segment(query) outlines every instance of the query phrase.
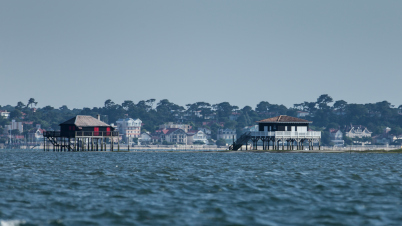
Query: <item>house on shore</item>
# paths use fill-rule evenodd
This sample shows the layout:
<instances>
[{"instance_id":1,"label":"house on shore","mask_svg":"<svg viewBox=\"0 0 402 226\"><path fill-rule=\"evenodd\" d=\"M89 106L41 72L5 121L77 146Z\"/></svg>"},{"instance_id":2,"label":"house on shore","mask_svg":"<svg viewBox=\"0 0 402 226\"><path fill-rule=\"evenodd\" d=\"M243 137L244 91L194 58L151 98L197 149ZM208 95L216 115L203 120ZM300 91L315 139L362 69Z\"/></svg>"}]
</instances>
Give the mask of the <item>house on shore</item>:
<instances>
[{"instance_id":1,"label":"house on shore","mask_svg":"<svg viewBox=\"0 0 402 226\"><path fill-rule=\"evenodd\" d=\"M113 150L113 144L114 138L119 136L118 132L115 132L113 127L101 121L99 114L97 118L86 115L78 115L60 124L60 131L45 131L43 135L45 139L44 140L44 149L49 150L51 143L54 151L76 151L89 150L96 151L100 149L103 150L103 146L105 145L106 139L110 139L111 143L110 149Z\"/></svg>"},{"instance_id":2,"label":"house on shore","mask_svg":"<svg viewBox=\"0 0 402 226\"><path fill-rule=\"evenodd\" d=\"M236 130L230 129L218 129L217 134L217 140L222 139L224 139L225 140L227 144L229 144L233 143L234 142L232 141L237 139L237 135Z\"/></svg>"},{"instance_id":3,"label":"house on shore","mask_svg":"<svg viewBox=\"0 0 402 226\"><path fill-rule=\"evenodd\" d=\"M308 142L309 150L313 149L313 144L317 142L320 148L321 132L309 131L309 124L313 122L304 119L283 115L278 116L257 121L258 125L258 131L245 133L236 140L233 145L228 148L231 150L238 150L243 144L247 144L250 139L253 143L254 150L257 150L258 141L262 142L262 150L269 150L272 142L272 149L279 150L281 145L283 150L285 150L285 142L288 150L294 150L295 145L297 150L304 150L304 142Z\"/></svg>"},{"instance_id":4,"label":"house on shore","mask_svg":"<svg viewBox=\"0 0 402 226\"><path fill-rule=\"evenodd\" d=\"M197 143L208 144L208 142L207 135L201 130L189 130L187 134L187 144L191 145L192 144Z\"/></svg>"},{"instance_id":5,"label":"house on shore","mask_svg":"<svg viewBox=\"0 0 402 226\"><path fill-rule=\"evenodd\" d=\"M122 137L123 140L128 144L132 142L134 138L139 138L141 135L141 129L142 121L139 119L126 118L124 119L118 119L116 122L119 133Z\"/></svg>"},{"instance_id":6,"label":"house on shore","mask_svg":"<svg viewBox=\"0 0 402 226\"><path fill-rule=\"evenodd\" d=\"M344 145L343 134L341 131L342 130L336 129L329 129L330 137L331 142L334 143L335 146L342 146Z\"/></svg>"},{"instance_id":7,"label":"house on shore","mask_svg":"<svg viewBox=\"0 0 402 226\"><path fill-rule=\"evenodd\" d=\"M372 132L371 132L365 127L361 125L354 125L350 124L352 125L346 127L344 131L345 131L345 136L352 138L356 138L371 137Z\"/></svg>"}]
</instances>

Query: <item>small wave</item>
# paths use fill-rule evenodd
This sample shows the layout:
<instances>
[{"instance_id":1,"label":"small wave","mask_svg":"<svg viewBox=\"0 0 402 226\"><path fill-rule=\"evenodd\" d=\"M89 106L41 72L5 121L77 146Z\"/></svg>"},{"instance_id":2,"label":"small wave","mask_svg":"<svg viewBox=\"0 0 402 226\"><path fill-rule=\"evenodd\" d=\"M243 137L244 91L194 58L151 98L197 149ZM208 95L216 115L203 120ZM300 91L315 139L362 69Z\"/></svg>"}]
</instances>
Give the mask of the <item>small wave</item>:
<instances>
[{"instance_id":1,"label":"small wave","mask_svg":"<svg viewBox=\"0 0 402 226\"><path fill-rule=\"evenodd\" d=\"M0 220L0 226L17 226L22 225L26 223L26 221L22 220Z\"/></svg>"}]
</instances>

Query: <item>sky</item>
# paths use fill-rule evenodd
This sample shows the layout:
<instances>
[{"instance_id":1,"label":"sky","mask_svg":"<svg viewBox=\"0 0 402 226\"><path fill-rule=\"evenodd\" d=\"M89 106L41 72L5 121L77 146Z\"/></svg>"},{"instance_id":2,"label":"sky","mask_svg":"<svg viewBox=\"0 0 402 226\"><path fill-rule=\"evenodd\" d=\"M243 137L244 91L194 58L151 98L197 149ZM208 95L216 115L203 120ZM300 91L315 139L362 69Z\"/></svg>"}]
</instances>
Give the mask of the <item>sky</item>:
<instances>
[{"instance_id":1,"label":"sky","mask_svg":"<svg viewBox=\"0 0 402 226\"><path fill-rule=\"evenodd\" d=\"M60 1L12 1L0 0L0 105L16 105L19 100L26 104L29 98L35 98L40 108L49 105L56 107L66 105L70 108L101 107L108 98L119 104L126 100L138 101L152 99L167 99L172 102L181 105L203 101L214 104L226 101L241 108L247 105L254 108L261 100L290 107L297 103L316 101L321 94L327 94L335 100L344 100L350 103L373 103L386 100L397 106L401 105L402 67L402 0L379 1L375 0L291 1L243 1L231 0L209 1L177 0L129 1L78 0Z\"/></svg>"}]
</instances>

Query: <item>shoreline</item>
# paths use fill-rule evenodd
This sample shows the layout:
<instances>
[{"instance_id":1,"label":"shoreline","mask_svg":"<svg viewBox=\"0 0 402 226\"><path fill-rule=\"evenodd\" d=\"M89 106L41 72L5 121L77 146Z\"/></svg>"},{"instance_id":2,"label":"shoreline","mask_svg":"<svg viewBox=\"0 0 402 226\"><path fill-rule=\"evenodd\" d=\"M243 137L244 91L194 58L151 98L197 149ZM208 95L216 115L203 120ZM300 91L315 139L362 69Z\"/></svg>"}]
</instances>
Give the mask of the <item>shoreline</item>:
<instances>
[{"instance_id":1,"label":"shoreline","mask_svg":"<svg viewBox=\"0 0 402 226\"><path fill-rule=\"evenodd\" d=\"M171 153L402 153L402 148L398 149L377 149L365 150L339 149L307 150L239 150L235 151L231 150L227 150L227 148L213 148L191 147L184 148L162 147L133 147L129 149L125 147L118 150L114 149L112 152L109 148L103 151L82 151L85 152L91 152L95 153L104 152L129 153L137 153L141 152L146 153L146 152ZM23 148L17 149L0 149L1 150L7 150L11 151L13 150L18 151L22 151L26 150L44 152L42 147L38 148L33 149L27 149ZM45 152L54 152L51 148L50 150ZM73 151L62 151L65 152L75 152ZM82 152L81 150L77 152ZM56 152L60 151L55 151Z\"/></svg>"}]
</instances>

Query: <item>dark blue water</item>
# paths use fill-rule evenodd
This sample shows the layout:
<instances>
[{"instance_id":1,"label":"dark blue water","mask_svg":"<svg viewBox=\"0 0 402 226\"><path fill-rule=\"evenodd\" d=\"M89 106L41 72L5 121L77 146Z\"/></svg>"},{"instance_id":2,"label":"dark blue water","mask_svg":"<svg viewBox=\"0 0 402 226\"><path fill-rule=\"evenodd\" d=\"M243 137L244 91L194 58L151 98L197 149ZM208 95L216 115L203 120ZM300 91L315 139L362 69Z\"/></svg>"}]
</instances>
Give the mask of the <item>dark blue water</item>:
<instances>
[{"instance_id":1,"label":"dark blue water","mask_svg":"<svg viewBox=\"0 0 402 226\"><path fill-rule=\"evenodd\" d=\"M402 225L402 154L314 154L242 153L118 153L60 153L37 151L0 151L0 225L169 225L367 225Z\"/></svg>"}]
</instances>

